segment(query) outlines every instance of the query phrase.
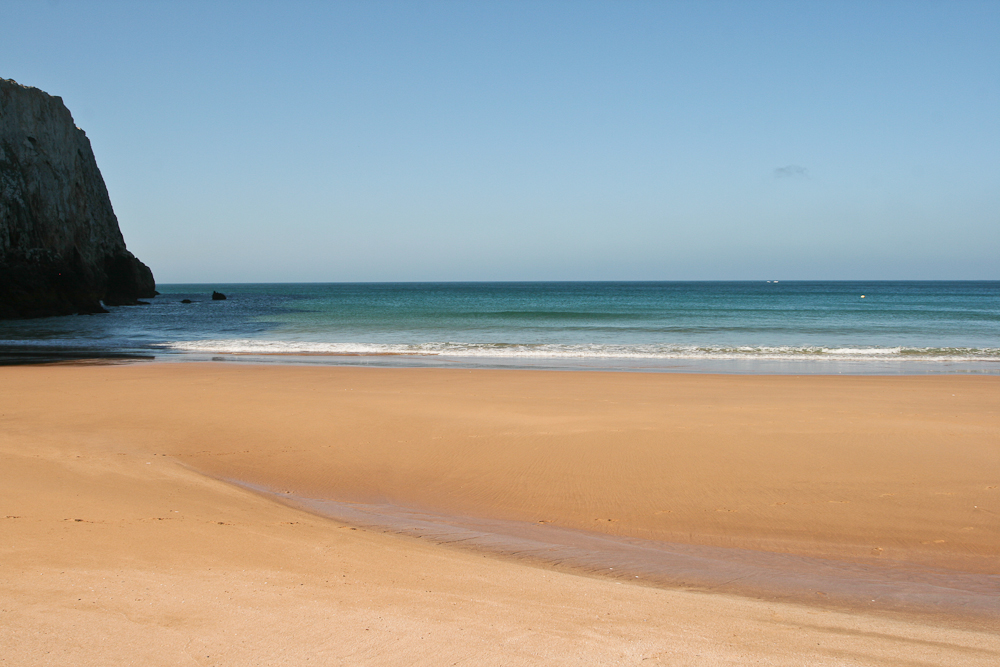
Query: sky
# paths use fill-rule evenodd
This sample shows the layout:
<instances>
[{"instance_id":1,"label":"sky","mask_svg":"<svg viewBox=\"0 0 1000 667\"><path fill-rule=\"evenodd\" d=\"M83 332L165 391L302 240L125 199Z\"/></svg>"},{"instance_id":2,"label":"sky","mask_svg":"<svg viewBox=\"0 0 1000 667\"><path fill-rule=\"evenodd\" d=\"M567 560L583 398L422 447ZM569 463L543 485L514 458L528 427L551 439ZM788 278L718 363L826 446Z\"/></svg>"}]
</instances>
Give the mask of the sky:
<instances>
[{"instance_id":1,"label":"sky","mask_svg":"<svg viewBox=\"0 0 1000 667\"><path fill-rule=\"evenodd\" d=\"M0 76L60 96L90 138L129 249L152 268L159 283L521 280L1000 279L1000 2L623 2L112 2L0 0Z\"/></svg>"}]
</instances>

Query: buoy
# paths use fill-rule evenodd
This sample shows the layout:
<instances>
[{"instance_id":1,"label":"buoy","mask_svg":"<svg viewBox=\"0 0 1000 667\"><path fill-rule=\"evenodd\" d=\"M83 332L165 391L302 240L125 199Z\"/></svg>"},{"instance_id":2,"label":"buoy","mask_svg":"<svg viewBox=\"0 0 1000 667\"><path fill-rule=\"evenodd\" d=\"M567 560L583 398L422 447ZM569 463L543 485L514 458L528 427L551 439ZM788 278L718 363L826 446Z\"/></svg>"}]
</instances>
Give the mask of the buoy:
<instances>
[{"instance_id":1,"label":"buoy","mask_svg":"<svg viewBox=\"0 0 1000 667\"><path fill-rule=\"evenodd\" d=\"M860 299L861 298L864 299L865 297L865 295L861 295Z\"/></svg>"}]
</instances>

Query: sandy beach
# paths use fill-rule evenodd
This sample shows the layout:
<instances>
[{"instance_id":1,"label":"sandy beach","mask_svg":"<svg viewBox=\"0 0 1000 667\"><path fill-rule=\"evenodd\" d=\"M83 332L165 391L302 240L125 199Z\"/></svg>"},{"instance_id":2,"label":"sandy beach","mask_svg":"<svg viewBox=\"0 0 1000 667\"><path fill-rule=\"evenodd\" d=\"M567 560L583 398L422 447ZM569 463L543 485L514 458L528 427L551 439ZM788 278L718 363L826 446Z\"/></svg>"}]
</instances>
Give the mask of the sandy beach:
<instances>
[{"instance_id":1,"label":"sandy beach","mask_svg":"<svg viewBox=\"0 0 1000 667\"><path fill-rule=\"evenodd\" d=\"M834 563L869 577L954 577L968 583L979 602L1000 601L1000 382L995 376L774 376L321 367L224 363L73 365L0 367L0 646L0 665L336 664L991 665L1000 663L1000 636L987 613L944 601L938 613L843 596L835 601L804 584L796 595L768 594L765 580L755 590L630 579L577 564L410 536L301 509L308 498L340 507L457 518L462 525L599 537L633 544L646 541L801 563Z\"/></svg>"}]
</instances>

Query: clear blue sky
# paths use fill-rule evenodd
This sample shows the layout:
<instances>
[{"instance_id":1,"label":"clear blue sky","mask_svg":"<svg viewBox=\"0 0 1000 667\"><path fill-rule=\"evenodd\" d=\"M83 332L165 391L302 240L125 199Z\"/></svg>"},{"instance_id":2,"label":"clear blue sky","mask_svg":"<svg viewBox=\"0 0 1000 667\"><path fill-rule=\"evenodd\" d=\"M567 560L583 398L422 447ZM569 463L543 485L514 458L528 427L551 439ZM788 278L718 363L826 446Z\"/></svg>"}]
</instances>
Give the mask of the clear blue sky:
<instances>
[{"instance_id":1,"label":"clear blue sky","mask_svg":"<svg viewBox=\"0 0 1000 667\"><path fill-rule=\"evenodd\" d=\"M129 248L152 267L159 282L454 280L1000 279L1000 2L331 2L0 2L0 75L61 96L91 139Z\"/></svg>"}]
</instances>

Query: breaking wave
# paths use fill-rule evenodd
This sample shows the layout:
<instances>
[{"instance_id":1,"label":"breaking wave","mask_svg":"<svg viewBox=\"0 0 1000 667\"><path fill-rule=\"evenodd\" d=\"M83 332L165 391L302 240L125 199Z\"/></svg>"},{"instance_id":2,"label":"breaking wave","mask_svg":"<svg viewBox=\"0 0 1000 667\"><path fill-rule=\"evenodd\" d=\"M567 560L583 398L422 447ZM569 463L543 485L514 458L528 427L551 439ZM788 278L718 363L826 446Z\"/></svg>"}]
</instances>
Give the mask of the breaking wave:
<instances>
[{"instance_id":1,"label":"breaking wave","mask_svg":"<svg viewBox=\"0 0 1000 667\"><path fill-rule=\"evenodd\" d=\"M606 344L540 344L436 342L404 344L355 343L336 343L243 339L196 340L158 344L158 348L180 352L251 355L410 356L436 356L468 358L593 359L703 359L726 360L759 359L777 360L798 359L874 360L953 361L1000 361L1000 348L936 347L897 347L767 346L698 346L667 344L610 345Z\"/></svg>"}]
</instances>

